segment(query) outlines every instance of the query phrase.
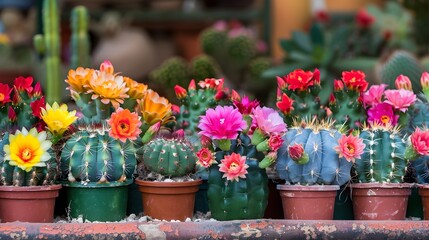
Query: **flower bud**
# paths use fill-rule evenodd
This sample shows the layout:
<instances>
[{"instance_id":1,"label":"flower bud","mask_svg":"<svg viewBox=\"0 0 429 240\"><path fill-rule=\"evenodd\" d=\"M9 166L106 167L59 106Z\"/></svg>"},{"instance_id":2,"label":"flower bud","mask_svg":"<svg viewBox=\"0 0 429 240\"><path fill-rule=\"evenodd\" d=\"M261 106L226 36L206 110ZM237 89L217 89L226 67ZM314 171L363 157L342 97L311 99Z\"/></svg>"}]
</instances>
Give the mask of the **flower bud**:
<instances>
[{"instance_id":1,"label":"flower bud","mask_svg":"<svg viewBox=\"0 0 429 240\"><path fill-rule=\"evenodd\" d=\"M147 130L142 138L142 143L147 143L159 132L161 125L161 121L158 121L158 122L149 127L149 129Z\"/></svg>"},{"instance_id":2,"label":"flower bud","mask_svg":"<svg viewBox=\"0 0 429 240\"><path fill-rule=\"evenodd\" d=\"M282 90L287 88L287 84L285 80L281 77L277 77L279 76L275 77L277 78L277 82L278 88Z\"/></svg>"},{"instance_id":3,"label":"flower bud","mask_svg":"<svg viewBox=\"0 0 429 240\"><path fill-rule=\"evenodd\" d=\"M111 74L115 73L114 72L114 68L112 64L109 60L105 60L102 64L101 62L100 69L100 71L105 72Z\"/></svg>"},{"instance_id":4,"label":"flower bud","mask_svg":"<svg viewBox=\"0 0 429 240\"><path fill-rule=\"evenodd\" d=\"M186 97L187 96L187 92L186 89L185 89L182 87L178 85L175 85L174 90L177 98L180 100Z\"/></svg>"},{"instance_id":5,"label":"flower bud","mask_svg":"<svg viewBox=\"0 0 429 240\"><path fill-rule=\"evenodd\" d=\"M304 151L303 145L294 143L296 144L289 146L288 150L290 158L293 160L298 164L306 164L309 160L309 156Z\"/></svg>"},{"instance_id":6,"label":"flower bud","mask_svg":"<svg viewBox=\"0 0 429 240\"><path fill-rule=\"evenodd\" d=\"M334 80L334 91L337 92L342 91L344 88L344 82L343 84L342 80Z\"/></svg>"},{"instance_id":7,"label":"flower bud","mask_svg":"<svg viewBox=\"0 0 429 240\"><path fill-rule=\"evenodd\" d=\"M237 91L233 89L231 92L231 99L233 102L237 101L241 101L241 98Z\"/></svg>"},{"instance_id":8,"label":"flower bud","mask_svg":"<svg viewBox=\"0 0 429 240\"><path fill-rule=\"evenodd\" d=\"M320 73L319 69L315 68L313 72L313 76L314 84L316 85L320 85Z\"/></svg>"},{"instance_id":9,"label":"flower bud","mask_svg":"<svg viewBox=\"0 0 429 240\"><path fill-rule=\"evenodd\" d=\"M395 81L395 85L397 89L402 89L412 91L412 85L410 79L408 77L401 74L401 75L398 76Z\"/></svg>"},{"instance_id":10,"label":"flower bud","mask_svg":"<svg viewBox=\"0 0 429 240\"><path fill-rule=\"evenodd\" d=\"M195 90L196 90L196 84L194 79L193 78L189 84L188 89L188 91Z\"/></svg>"},{"instance_id":11,"label":"flower bud","mask_svg":"<svg viewBox=\"0 0 429 240\"><path fill-rule=\"evenodd\" d=\"M8 114L8 118L10 122L15 122L17 118L16 113L12 107L10 106L9 105Z\"/></svg>"},{"instance_id":12,"label":"flower bud","mask_svg":"<svg viewBox=\"0 0 429 240\"><path fill-rule=\"evenodd\" d=\"M429 89L429 73L427 72L423 72L420 80L421 85L424 90L427 89Z\"/></svg>"}]
</instances>

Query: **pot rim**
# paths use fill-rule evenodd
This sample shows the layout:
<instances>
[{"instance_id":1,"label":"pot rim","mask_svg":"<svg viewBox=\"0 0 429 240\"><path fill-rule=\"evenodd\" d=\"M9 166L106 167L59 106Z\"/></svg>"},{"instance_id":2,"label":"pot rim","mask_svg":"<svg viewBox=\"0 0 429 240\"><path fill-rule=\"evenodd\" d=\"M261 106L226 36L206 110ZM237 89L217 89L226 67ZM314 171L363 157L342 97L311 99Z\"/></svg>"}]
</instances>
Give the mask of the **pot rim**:
<instances>
[{"instance_id":1,"label":"pot rim","mask_svg":"<svg viewBox=\"0 0 429 240\"><path fill-rule=\"evenodd\" d=\"M354 183L350 185L350 188L357 188L361 189L370 188L412 188L416 185L413 183L380 183L376 182L378 183Z\"/></svg>"},{"instance_id":2,"label":"pot rim","mask_svg":"<svg viewBox=\"0 0 429 240\"><path fill-rule=\"evenodd\" d=\"M124 182L113 182L105 183L89 182L85 184L83 184L80 182L69 182L67 181L61 182L63 186L67 187L82 188L103 188L118 187L127 186L133 183L133 179L131 178L132 179L128 179Z\"/></svg>"},{"instance_id":3,"label":"pot rim","mask_svg":"<svg viewBox=\"0 0 429 240\"><path fill-rule=\"evenodd\" d=\"M340 189L340 186L338 185L311 185L307 186L303 185L294 185L282 184L278 184L277 187L278 190L297 191L336 191Z\"/></svg>"},{"instance_id":4,"label":"pot rim","mask_svg":"<svg viewBox=\"0 0 429 240\"><path fill-rule=\"evenodd\" d=\"M203 180L201 179L197 179L193 181L179 182L157 182L138 179L139 178L135 179L135 183L140 186L161 187L159 188L166 187L164 188L173 187L194 186L199 185L201 184Z\"/></svg>"},{"instance_id":5,"label":"pot rim","mask_svg":"<svg viewBox=\"0 0 429 240\"><path fill-rule=\"evenodd\" d=\"M54 191L58 190L62 188L62 185L60 184L53 184L55 185L51 185L33 186L0 186L0 191L5 192L29 192L48 191Z\"/></svg>"},{"instance_id":6,"label":"pot rim","mask_svg":"<svg viewBox=\"0 0 429 240\"><path fill-rule=\"evenodd\" d=\"M426 183L422 184L416 184L417 187L423 189L429 189L429 183Z\"/></svg>"}]
</instances>

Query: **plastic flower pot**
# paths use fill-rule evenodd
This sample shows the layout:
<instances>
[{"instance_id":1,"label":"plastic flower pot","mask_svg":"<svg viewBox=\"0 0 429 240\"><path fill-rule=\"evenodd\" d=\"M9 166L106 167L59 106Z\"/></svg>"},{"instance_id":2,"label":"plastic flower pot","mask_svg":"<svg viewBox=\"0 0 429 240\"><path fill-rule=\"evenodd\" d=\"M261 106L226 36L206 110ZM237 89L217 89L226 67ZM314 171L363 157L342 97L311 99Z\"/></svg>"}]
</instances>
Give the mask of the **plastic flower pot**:
<instances>
[{"instance_id":1,"label":"plastic flower pot","mask_svg":"<svg viewBox=\"0 0 429 240\"><path fill-rule=\"evenodd\" d=\"M72 218L78 218L81 214L84 220L95 221L118 221L123 219L126 217L128 194L128 187L132 182L132 178L126 182L120 183L111 183L107 184L89 183L85 185L81 184L80 182L68 183L63 184L66 190L67 205L69 208L69 213Z\"/></svg>"},{"instance_id":2,"label":"plastic flower pot","mask_svg":"<svg viewBox=\"0 0 429 240\"><path fill-rule=\"evenodd\" d=\"M195 193L197 192L202 181L201 179L187 182L161 182L147 181L136 179L135 184L139 185L139 189L142 194L142 201L144 212L144 214L153 218L163 220L176 220L185 221L187 217L192 219L195 201Z\"/></svg>"},{"instance_id":3,"label":"plastic flower pot","mask_svg":"<svg viewBox=\"0 0 429 240\"><path fill-rule=\"evenodd\" d=\"M199 190L196 193L195 197L195 201L194 212L197 212L206 213L209 211L208 202L207 189L208 191L208 184L207 180L203 180L202 184L199 186Z\"/></svg>"},{"instance_id":4,"label":"plastic flower pot","mask_svg":"<svg viewBox=\"0 0 429 240\"><path fill-rule=\"evenodd\" d=\"M58 195L59 190L63 186L59 185L48 185L46 186L21 186L17 187L13 186L0 186L0 216L1 222L11 222L18 221L23 222L46 223L53 222L55 201Z\"/></svg>"},{"instance_id":5,"label":"plastic flower pot","mask_svg":"<svg viewBox=\"0 0 429 240\"><path fill-rule=\"evenodd\" d=\"M336 196L339 189L339 185L314 185L310 186L292 185L283 185L277 185L277 189L280 191L280 195L282 199L284 216L285 219L302 220L332 220L334 213L334 205Z\"/></svg>"},{"instance_id":6,"label":"plastic flower pot","mask_svg":"<svg viewBox=\"0 0 429 240\"><path fill-rule=\"evenodd\" d=\"M429 220L429 184L419 184L418 187L418 191L421 198L422 205L423 211L423 216L425 220Z\"/></svg>"},{"instance_id":7,"label":"plastic flower pot","mask_svg":"<svg viewBox=\"0 0 429 240\"><path fill-rule=\"evenodd\" d=\"M143 212L142 203L142 197L138 185L134 182L128 186L128 198L127 211L127 215L132 214L138 215Z\"/></svg>"},{"instance_id":8,"label":"plastic flower pot","mask_svg":"<svg viewBox=\"0 0 429 240\"><path fill-rule=\"evenodd\" d=\"M358 183L351 185L352 191L352 197L355 220L404 220L406 216L406 212L408 199L411 193L412 184L406 183Z\"/></svg>"}]
</instances>

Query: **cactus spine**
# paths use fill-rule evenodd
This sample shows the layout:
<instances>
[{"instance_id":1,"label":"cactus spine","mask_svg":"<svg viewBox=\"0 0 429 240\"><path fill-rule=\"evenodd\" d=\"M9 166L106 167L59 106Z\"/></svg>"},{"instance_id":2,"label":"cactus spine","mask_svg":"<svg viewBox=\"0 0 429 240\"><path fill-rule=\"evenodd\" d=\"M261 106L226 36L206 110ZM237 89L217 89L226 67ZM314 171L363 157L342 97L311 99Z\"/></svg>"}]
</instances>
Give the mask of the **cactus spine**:
<instances>
[{"instance_id":1,"label":"cactus spine","mask_svg":"<svg viewBox=\"0 0 429 240\"><path fill-rule=\"evenodd\" d=\"M44 0L43 5L43 29L44 33L43 35L39 34L34 37L35 47L38 52L44 56L46 71L46 94L47 102L51 103L55 101L59 102L61 101L62 79L60 69L61 64L60 59L60 45L59 22L59 13L57 0Z\"/></svg>"},{"instance_id":2,"label":"cactus spine","mask_svg":"<svg viewBox=\"0 0 429 240\"><path fill-rule=\"evenodd\" d=\"M124 143L109 136L108 131L104 129L99 129L88 127L88 129L82 129L76 133L67 141L61 154L61 164L62 180L67 180L71 182L81 181L83 183L95 182L99 183L120 182L124 182L131 179L136 167L136 148L134 143L128 140Z\"/></svg>"},{"instance_id":3,"label":"cactus spine","mask_svg":"<svg viewBox=\"0 0 429 240\"><path fill-rule=\"evenodd\" d=\"M247 171L246 178L242 178L238 181L228 181L222 177L224 173L219 171L218 164L214 164L210 167L208 180L209 186L208 190L209 208L213 217L218 220L228 220L253 219L262 218L268 202L268 178L265 169L259 168L258 163L264 158L264 154L257 151L255 146L251 144L251 139L246 135L240 134L237 140L232 141L232 146L230 151L218 151L214 154L218 163L223 159L225 155L229 155L234 152L246 157L246 164L250 165Z\"/></svg>"},{"instance_id":4,"label":"cactus spine","mask_svg":"<svg viewBox=\"0 0 429 240\"><path fill-rule=\"evenodd\" d=\"M165 176L174 177L178 177L187 175L191 173L195 170L196 158L191 144L183 137L177 137L175 138L157 138L151 141L143 147L143 163L148 170Z\"/></svg>"},{"instance_id":5,"label":"cactus spine","mask_svg":"<svg viewBox=\"0 0 429 240\"><path fill-rule=\"evenodd\" d=\"M87 9L83 6L77 6L72 10L71 17L71 28L72 32L71 37L71 64L70 68L75 69L79 67L90 67L90 43L88 33L89 22L89 18Z\"/></svg>"},{"instance_id":6,"label":"cactus spine","mask_svg":"<svg viewBox=\"0 0 429 240\"><path fill-rule=\"evenodd\" d=\"M408 161L404 158L404 154L406 146L406 140L400 136L397 129L390 129L376 126L371 129L364 129L360 135L366 145L366 149L361 157L361 160L357 160L355 164L355 168L358 174L359 182L376 182L399 183L403 182L403 179L407 170Z\"/></svg>"},{"instance_id":7,"label":"cactus spine","mask_svg":"<svg viewBox=\"0 0 429 240\"><path fill-rule=\"evenodd\" d=\"M337 130L319 125L321 126L309 126L305 128L297 127L289 129L284 138L285 143L279 151L279 155L277 161L276 168L280 178L285 180L291 184L311 185L315 184L342 185L346 183L350 180L350 171L353 164L342 158L340 158L334 149L341 135ZM302 164L293 160L288 151L288 146L292 146L296 144L301 144L305 152L309 158L307 163Z\"/></svg>"}]
</instances>

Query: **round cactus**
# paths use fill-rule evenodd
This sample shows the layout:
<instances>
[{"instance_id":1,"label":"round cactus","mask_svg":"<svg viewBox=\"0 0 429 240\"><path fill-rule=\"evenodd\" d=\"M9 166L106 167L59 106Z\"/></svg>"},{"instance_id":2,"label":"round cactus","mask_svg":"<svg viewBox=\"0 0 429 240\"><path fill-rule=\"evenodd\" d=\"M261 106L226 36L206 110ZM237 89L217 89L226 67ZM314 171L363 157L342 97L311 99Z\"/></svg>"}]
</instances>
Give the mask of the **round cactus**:
<instances>
[{"instance_id":1,"label":"round cactus","mask_svg":"<svg viewBox=\"0 0 429 240\"><path fill-rule=\"evenodd\" d=\"M236 37L230 38L226 41L227 54L235 64L242 66L246 65L250 60L256 56L256 44L254 39L248 36L244 35L241 35Z\"/></svg>"},{"instance_id":2,"label":"round cactus","mask_svg":"<svg viewBox=\"0 0 429 240\"><path fill-rule=\"evenodd\" d=\"M342 185L346 183L350 180L350 171L353 164L342 157L340 159L334 148L338 145L338 140L343 135L336 130L326 127L319 127L310 126L306 128L297 127L289 129L284 138L285 143L279 151L276 168L280 178L292 184L311 185L315 184ZM289 153L289 146L293 146L297 144L301 145L303 149L308 155L308 162L304 163L293 160Z\"/></svg>"},{"instance_id":3,"label":"round cactus","mask_svg":"<svg viewBox=\"0 0 429 240\"><path fill-rule=\"evenodd\" d=\"M201 38L201 44L203 52L212 56L218 56L221 51L227 39L227 32L225 31L220 31L210 28L202 32L201 35L200 40Z\"/></svg>"},{"instance_id":4,"label":"round cactus","mask_svg":"<svg viewBox=\"0 0 429 240\"><path fill-rule=\"evenodd\" d=\"M176 177L185 176L192 173L195 169L196 157L192 146L184 137L180 136L179 137L169 138L165 137L157 138L151 141L143 147L143 163L148 170L165 176Z\"/></svg>"},{"instance_id":5,"label":"round cactus","mask_svg":"<svg viewBox=\"0 0 429 240\"><path fill-rule=\"evenodd\" d=\"M218 76L220 71L218 66L214 59L207 55L202 55L198 56L193 59L190 64L190 69L191 75L190 79L193 79L197 81L202 80L206 78L214 78Z\"/></svg>"},{"instance_id":6,"label":"round cactus","mask_svg":"<svg viewBox=\"0 0 429 240\"><path fill-rule=\"evenodd\" d=\"M71 182L81 181L82 182L96 182L101 183L116 182L124 182L129 179L131 179L136 168L137 161L136 156L136 143L128 141L124 143L109 136L108 132L104 129L81 129L68 139L61 154L61 164L62 180L67 180Z\"/></svg>"},{"instance_id":7,"label":"round cactus","mask_svg":"<svg viewBox=\"0 0 429 240\"><path fill-rule=\"evenodd\" d=\"M163 62L161 66L154 70L150 75L151 80L164 85L164 87L172 88L176 84L182 85L189 80L189 73L188 64L185 59L179 57L175 57L168 59L164 62Z\"/></svg>"}]
</instances>

